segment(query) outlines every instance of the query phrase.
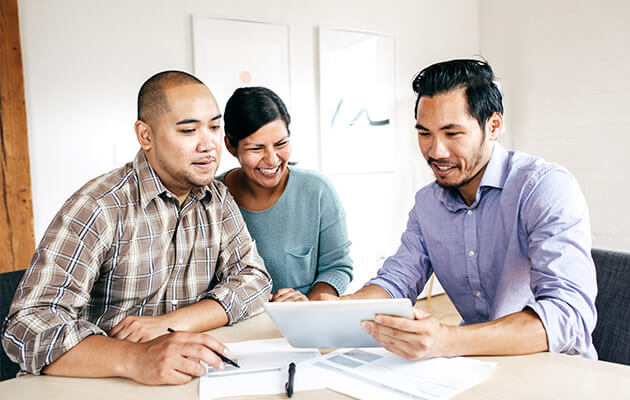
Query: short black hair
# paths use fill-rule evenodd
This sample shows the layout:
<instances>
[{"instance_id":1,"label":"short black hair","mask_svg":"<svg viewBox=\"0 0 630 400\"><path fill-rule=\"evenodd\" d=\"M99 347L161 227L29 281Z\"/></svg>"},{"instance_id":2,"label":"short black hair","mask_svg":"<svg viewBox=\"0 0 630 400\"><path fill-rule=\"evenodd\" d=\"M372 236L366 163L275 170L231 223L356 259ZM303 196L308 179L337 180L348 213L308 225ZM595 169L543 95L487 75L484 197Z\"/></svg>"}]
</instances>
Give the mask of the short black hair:
<instances>
[{"instance_id":1,"label":"short black hair","mask_svg":"<svg viewBox=\"0 0 630 400\"><path fill-rule=\"evenodd\" d=\"M224 112L224 130L230 144L234 148L238 147L239 141L255 132L263 126L275 120L280 119L284 121L288 132L291 119L285 104L277 94L271 90L265 87L244 87L236 89L226 104Z\"/></svg>"},{"instance_id":2,"label":"short black hair","mask_svg":"<svg viewBox=\"0 0 630 400\"><path fill-rule=\"evenodd\" d=\"M421 96L427 96L431 97L457 89L464 89L468 104L468 110L471 116L477 120L481 128L485 129L485 124L494 112L503 114L502 94L494 81L495 75L490 65L485 61L473 59L456 59L431 65L422 70L415 76L412 86L414 91L417 95L414 111L414 117L417 118L417 109Z\"/></svg>"},{"instance_id":3,"label":"short black hair","mask_svg":"<svg viewBox=\"0 0 630 400\"><path fill-rule=\"evenodd\" d=\"M188 84L200 84L205 86L203 82L194 76L186 72L173 70L170 70L157 73L144 82L139 91L137 103L137 119L146 122L169 111L168 105L164 90L168 88Z\"/></svg>"}]
</instances>

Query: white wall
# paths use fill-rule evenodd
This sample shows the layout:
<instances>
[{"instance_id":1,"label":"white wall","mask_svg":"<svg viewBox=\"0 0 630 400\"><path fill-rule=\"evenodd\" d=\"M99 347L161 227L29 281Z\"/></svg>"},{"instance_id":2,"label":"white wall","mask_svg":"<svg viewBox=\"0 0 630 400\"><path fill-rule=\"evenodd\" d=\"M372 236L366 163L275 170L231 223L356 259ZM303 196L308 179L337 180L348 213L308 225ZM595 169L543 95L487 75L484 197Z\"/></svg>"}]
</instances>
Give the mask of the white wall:
<instances>
[{"instance_id":1,"label":"white wall","mask_svg":"<svg viewBox=\"0 0 630 400\"><path fill-rule=\"evenodd\" d=\"M578 1L562 0L550 1L536 0L525 2L494 0L480 0L479 4L481 53L491 62L504 87L508 126L506 133L515 149L537 155L565 166L576 176L587 199L591 217L594 247L606 248L630 251L630 214L622 208L630 196L630 179L628 175L628 150L630 146L630 67L630 1Z\"/></svg>"},{"instance_id":2,"label":"white wall","mask_svg":"<svg viewBox=\"0 0 630 400\"><path fill-rule=\"evenodd\" d=\"M135 100L140 84L153 73L166 69L192 70L191 15L248 19L289 25L293 144L301 167L317 169L319 165L319 133L316 26L323 25L389 33L397 39L395 138L400 154L397 174L341 176L332 177L347 209L356 275L353 289L373 274L378 260L396 250L415 191L433 179L417 149L413 117L414 98L410 86L412 77L424 66L443 59L471 56L479 51L478 1L358 0L322 0L318 1L272 0L215 1L95 0L20 0L19 4L32 175L35 236L39 240L48 224L65 199L89 179L130 161L138 149L132 129L136 111ZM366 163L380 162L370 159Z\"/></svg>"}]
</instances>

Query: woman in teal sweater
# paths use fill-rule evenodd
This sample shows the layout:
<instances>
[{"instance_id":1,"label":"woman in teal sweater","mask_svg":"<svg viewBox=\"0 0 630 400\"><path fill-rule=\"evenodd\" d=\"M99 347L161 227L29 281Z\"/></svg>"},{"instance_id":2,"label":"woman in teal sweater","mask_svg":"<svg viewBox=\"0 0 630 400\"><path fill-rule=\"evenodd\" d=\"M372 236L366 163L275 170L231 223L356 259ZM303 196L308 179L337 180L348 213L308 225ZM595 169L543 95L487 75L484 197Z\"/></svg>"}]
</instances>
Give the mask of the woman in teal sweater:
<instances>
[{"instance_id":1,"label":"woman in teal sweater","mask_svg":"<svg viewBox=\"0 0 630 400\"><path fill-rule=\"evenodd\" d=\"M220 177L236 200L249 230L273 280L272 301L289 301L318 300L322 294L342 295L352 278L352 262L348 254L350 243L347 237L344 209L332 185L323 175L316 172L296 168L290 165L291 148L289 127L290 117L284 103L272 90L261 87L238 88L228 101L225 108L225 143L228 150L240 162L240 167L229 171Z\"/></svg>"}]
</instances>

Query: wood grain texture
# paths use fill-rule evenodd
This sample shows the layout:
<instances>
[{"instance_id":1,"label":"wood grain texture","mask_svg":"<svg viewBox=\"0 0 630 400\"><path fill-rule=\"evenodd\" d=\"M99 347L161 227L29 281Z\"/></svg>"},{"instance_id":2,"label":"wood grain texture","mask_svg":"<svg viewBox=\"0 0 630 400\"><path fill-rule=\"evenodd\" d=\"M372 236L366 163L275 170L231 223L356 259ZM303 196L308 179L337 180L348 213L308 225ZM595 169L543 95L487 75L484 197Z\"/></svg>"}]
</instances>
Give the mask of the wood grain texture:
<instances>
[{"instance_id":1,"label":"wood grain texture","mask_svg":"<svg viewBox=\"0 0 630 400\"><path fill-rule=\"evenodd\" d=\"M25 101L22 58L21 53L17 0L0 0L0 272L23 269L28 265L34 251L33 215Z\"/></svg>"}]
</instances>

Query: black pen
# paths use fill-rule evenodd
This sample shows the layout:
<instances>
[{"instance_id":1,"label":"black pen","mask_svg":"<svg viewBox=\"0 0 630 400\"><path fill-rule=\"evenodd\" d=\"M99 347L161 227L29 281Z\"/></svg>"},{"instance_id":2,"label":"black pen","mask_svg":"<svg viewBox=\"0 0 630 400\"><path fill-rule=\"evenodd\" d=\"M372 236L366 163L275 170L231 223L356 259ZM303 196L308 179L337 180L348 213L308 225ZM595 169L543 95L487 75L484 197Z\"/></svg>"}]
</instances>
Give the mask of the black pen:
<instances>
[{"instance_id":1,"label":"black pen","mask_svg":"<svg viewBox=\"0 0 630 400\"><path fill-rule=\"evenodd\" d=\"M218 353L215 351L211 349L216 355L220 357L222 361L233 366L237 368L240 368L240 366L234 361L223 355ZM173 333L176 331L170 328L167 328L167 329L169 333Z\"/></svg>"},{"instance_id":2,"label":"black pen","mask_svg":"<svg viewBox=\"0 0 630 400\"><path fill-rule=\"evenodd\" d=\"M289 363L288 376L288 381L285 385L285 387L286 393L289 398L291 398L293 393L294 379L296 368L296 366L294 362Z\"/></svg>"}]
</instances>

